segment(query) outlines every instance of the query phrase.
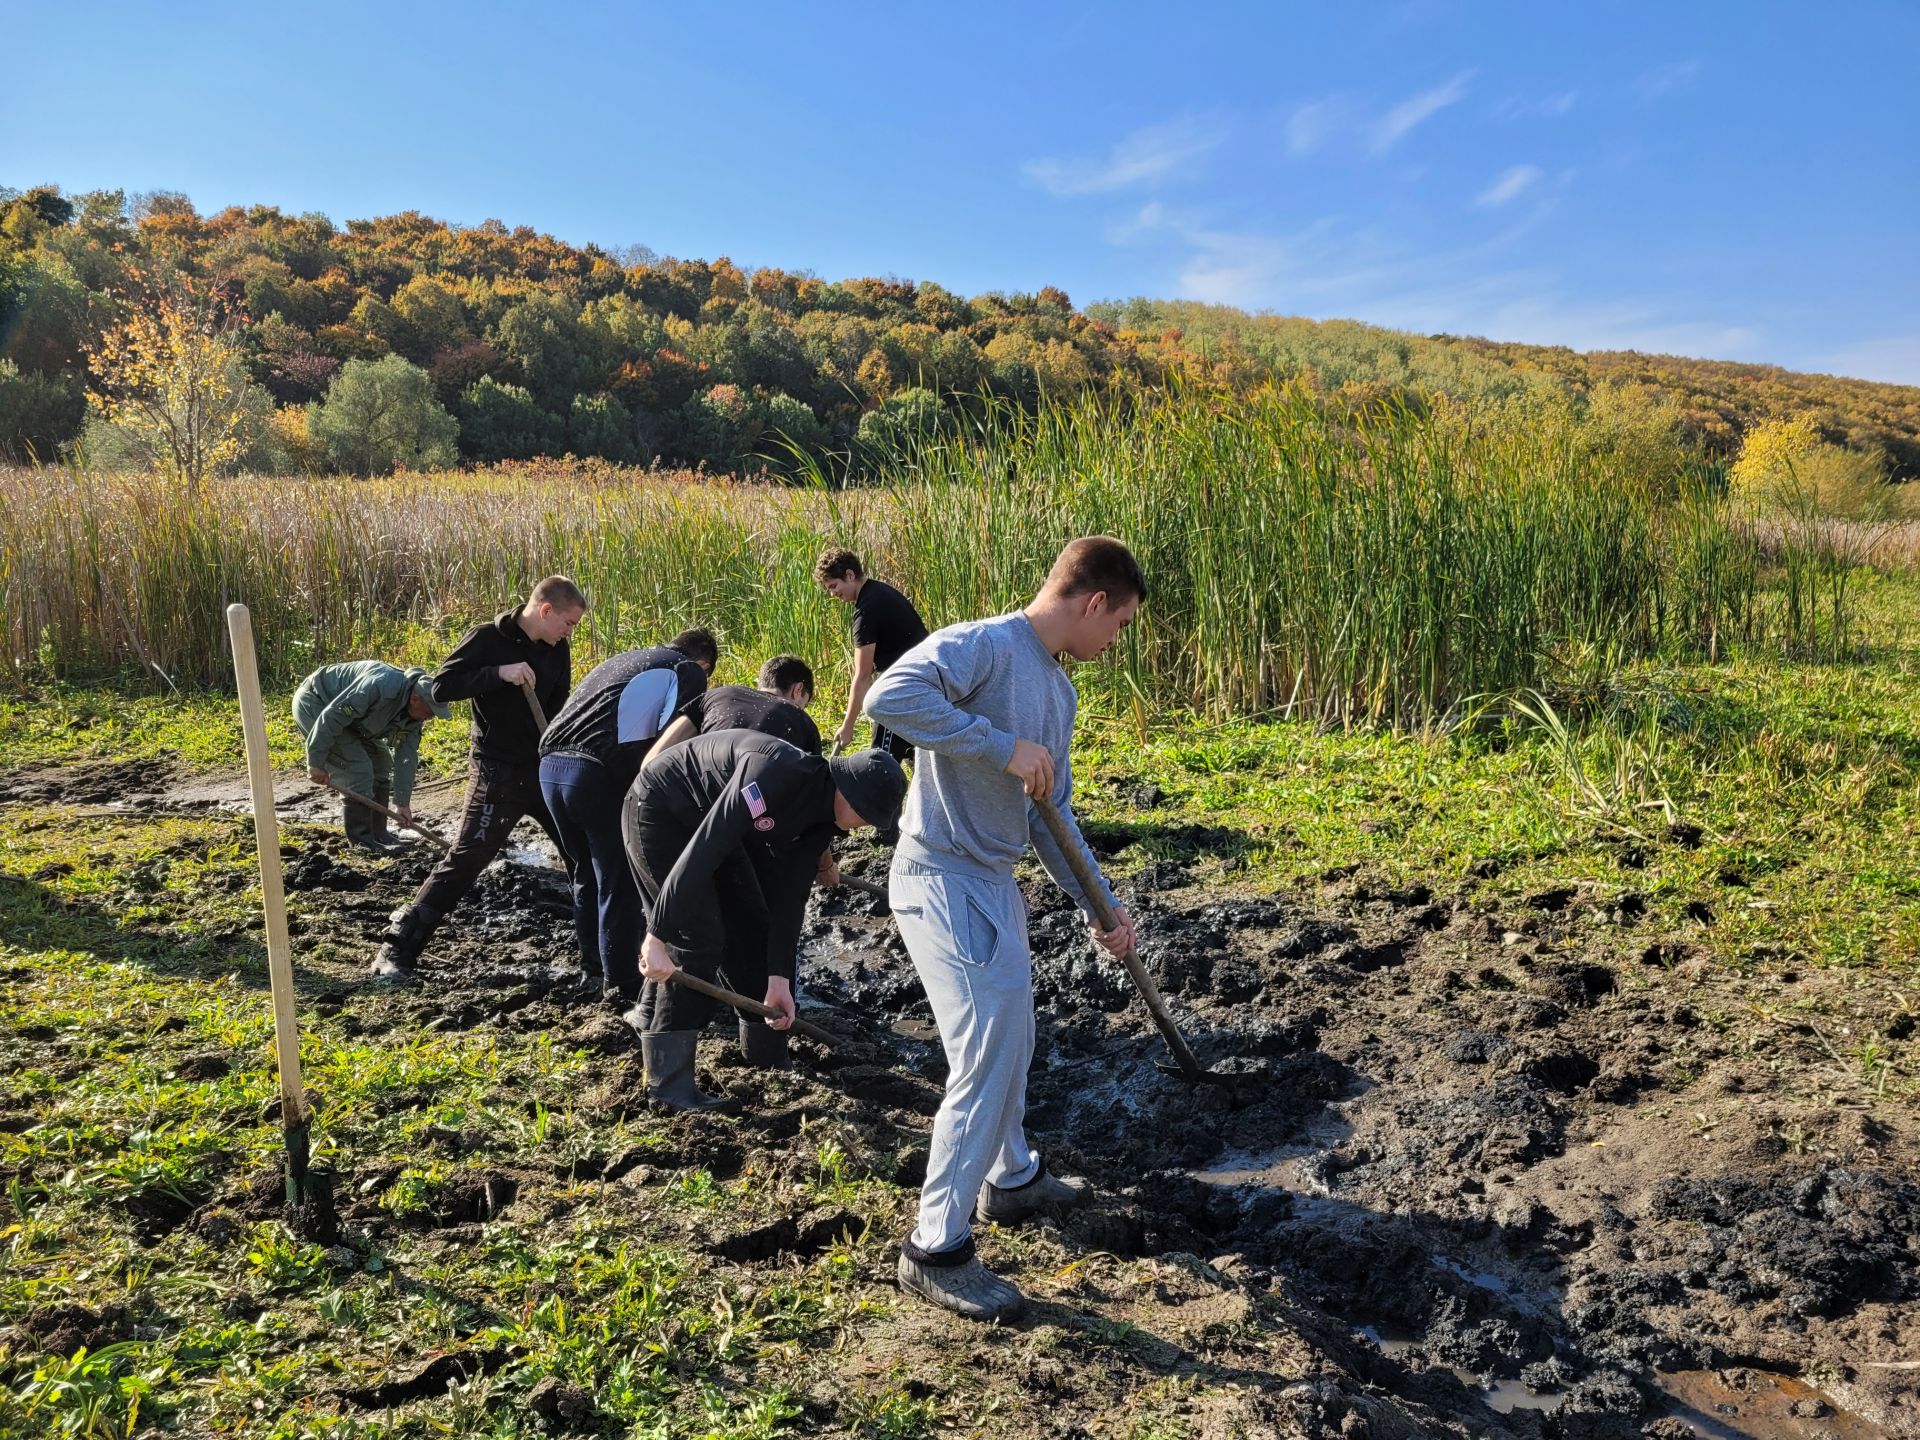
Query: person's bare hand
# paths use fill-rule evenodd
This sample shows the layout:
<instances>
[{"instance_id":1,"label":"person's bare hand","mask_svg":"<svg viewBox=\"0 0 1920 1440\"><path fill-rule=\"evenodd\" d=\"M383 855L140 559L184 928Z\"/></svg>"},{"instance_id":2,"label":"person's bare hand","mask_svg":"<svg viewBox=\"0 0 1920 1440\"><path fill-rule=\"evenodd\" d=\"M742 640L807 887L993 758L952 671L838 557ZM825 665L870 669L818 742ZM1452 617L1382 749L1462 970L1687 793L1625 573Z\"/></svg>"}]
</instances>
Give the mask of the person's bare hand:
<instances>
[{"instance_id":1,"label":"person's bare hand","mask_svg":"<svg viewBox=\"0 0 1920 1440\"><path fill-rule=\"evenodd\" d=\"M657 983L666 983L679 968L673 960L664 942L649 932L644 938L639 957L641 971L644 978Z\"/></svg>"},{"instance_id":2,"label":"person's bare hand","mask_svg":"<svg viewBox=\"0 0 1920 1440\"><path fill-rule=\"evenodd\" d=\"M319 767L312 767L309 772L309 779L317 785L326 786L331 785L329 771Z\"/></svg>"},{"instance_id":3,"label":"person's bare hand","mask_svg":"<svg viewBox=\"0 0 1920 1440\"><path fill-rule=\"evenodd\" d=\"M414 818L412 808L408 805L398 805L394 807L397 814L404 823L411 825Z\"/></svg>"},{"instance_id":4,"label":"person's bare hand","mask_svg":"<svg viewBox=\"0 0 1920 1440\"><path fill-rule=\"evenodd\" d=\"M837 750L842 750L851 745L854 739L857 723L853 718L844 721L835 734L833 742Z\"/></svg>"},{"instance_id":5,"label":"person's bare hand","mask_svg":"<svg viewBox=\"0 0 1920 1440\"><path fill-rule=\"evenodd\" d=\"M498 676L503 684L526 686L535 683L535 675L531 666L525 662L516 662L498 667Z\"/></svg>"},{"instance_id":6,"label":"person's bare hand","mask_svg":"<svg viewBox=\"0 0 1920 1440\"><path fill-rule=\"evenodd\" d=\"M1093 939L1114 958L1119 958L1135 947L1135 933L1133 923L1125 907L1116 907L1115 916L1117 923L1113 930L1102 930L1097 919L1089 919L1089 929Z\"/></svg>"},{"instance_id":7,"label":"person's bare hand","mask_svg":"<svg viewBox=\"0 0 1920 1440\"><path fill-rule=\"evenodd\" d=\"M831 849L823 851L816 873L816 884L822 888L836 888L842 883L840 873Z\"/></svg>"},{"instance_id":8,"label":"person's bare hand","mask_svg":"<svg viewBox=\"0 0 1920 1440\"><path fill-rule=\"evenodd\" d=\"M1023 739L1017 739L1012 755L1005 767L1006 772L1019 778L1027 795L1031 797L1051 798L1054 782L1054 764L1052 754L1042 745Z\"/></svg>"},{"instance_id":9,"label":"person's bare hand","mask_svg":"<svg viewBox=\"0 0 1920 1440\"><path fill-rule=\"evenodd\" d=\"M796 1009L790 983L785 977L770 975L763 1003L779 1011L779 1016L766 1018L766 1024L773 1030L787 1030L795 1019Z\"/></svg>"}]
</instances>

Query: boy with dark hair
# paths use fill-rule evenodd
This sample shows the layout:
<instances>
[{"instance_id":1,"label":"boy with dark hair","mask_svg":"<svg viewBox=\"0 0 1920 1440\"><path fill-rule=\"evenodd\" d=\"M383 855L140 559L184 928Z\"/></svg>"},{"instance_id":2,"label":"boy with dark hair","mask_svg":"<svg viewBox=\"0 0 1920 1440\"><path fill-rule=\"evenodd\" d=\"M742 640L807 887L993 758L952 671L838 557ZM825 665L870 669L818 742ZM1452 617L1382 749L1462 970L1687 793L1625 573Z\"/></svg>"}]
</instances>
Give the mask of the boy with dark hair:
<instances>
[{"instance_id":1,"label":"boy with dark hair","mask_svg":"<svg viewBox=\"0 0 1920 1440\"><path fill-rule=\"evenodd\" d=\"M831 597L853 606L853 671L847 711L834 738L837 750L851 744L866 695L875 680L929 634L916 608L898 589L867 576L857 554L837 546L824 551L815 565L815 579ZM903 763L912 758L912 745L875 721L873 746L886 750Z\"/></svg>"},{"instance_id":2,"label":"boy with dark hair","mask_svg":"<svg viewBox=\"0 0 1920 1440\"><path fill-rule=\"evenodd\" d=\"M721 1102L699 1090L693 1074L698 1034L716 1010L713 999L669 983L677 968L751 995L761 990L779 1016L766 1022L740 1017L740 1046L750 1065L782 1069L787 1064L787 1029L794 1016L792 981L805 901L821 856L835 833L896 822L908 782L897 761L877 749L828 760L756 731L727 730L697 736L650 762L626 795L622 823L626 852L649 903L648 929L639 954L646 990L626 1018L641 1033L648 1097L672 1109L704 1109Z\"/></svg>"},{"instance_id":3,"label":"boy with dark hair","mask_svg":"<svg viewBox=\"0 0 1920 1440\"><path fill-rule=\"evenodd\" d=\"M813 673L804 661L792 656L775 656L762 666L756 687L733 685L710 689L683 705L648 753L643 768L675 746L696 735L731 729L746 729L780 738L811 754L821 754L822 742L817 728L806 710L813 696Z\"/></svg>"},{"instance_id":4,"label":"boy with dark hair","mask_svg":"<svg viewBox=\"0 0 1920 1440\"><path fill-rule=\"evenodd\" d=\"M1089 661L1110 646L1146 597L1145 577L1127 547L1109 537L1085 537L1063 548L1037 597L1021 612L944 628L892 669L866 696L866 713L916 746L920 759L890 874L890 906L934 1012L948 1063L945 1098L936 1118L916 1226L903 1241L897 1276L902 1287L960 1315L991 1320L1013 1315L1024 1301L1019 1289L987 1270L974 1253L971 1221L1010 1223L1084 1199L1085 1185L1051 1176L1024 1134L1025 1089L1035 1033L1026 907L1012 867L1031 845L1057 885L1087 914L1094 940L1117 957L1133 944L1132 921L1120 906L1116 930L1102 931L1066 860L1034 813L1031 796L1049 797L1090 862L1071 807L1070 747L1078 697L1057 656Z\"/></svg>"},{"instance_id":5,"label":"boy with dark hair","mask_svg":"<svg viewBox=\"0 0 1920 1440\"><path fill-rule=\"evenodd\" d=\"M412 821L410 802L423 723L451 715L448 706L434 698L427 672L374 660L325 665L302 680L291 702L294 718L305 743L309 776L316 784L341 786L384 806L390 802L406 821ZM350 843L386 855L411 843L388 832L385 813L345 799L343 829Z\"/></svg>"},{"instance_id":6,"label":"boy with dark hair","mask_svg":"<svg viewBox=\"0 0 1920 1440\"><path fill-rule=\"evenodd\" d=\"M527 695L532 693L549 716L563 707L571 685L570 635L586 611L586 599L572 579L555 574L538 581L523 604L465 633L432 679L432 697L443 705L463 700L472 702L469 779L458 835L407 906L393 913L370 970L375 978L394 983L415 983L419 956L438 928L504 846L518 821L528 815L559 845L559 836L540 790L538 772L540 734Z\"/></svg>"},{"instance_id":7,"label":"boy with dark hair","mask_svg":"<svg viewBox=\"0 0 1920 1440\"><path fill-rule=\"evenodd\" d=\"M650 746L684 702L703 692L718 655L717 644L706 629L687 629L664 646L623 652L591 670L550 725L539 747L539 782L571 873L576 935L584 981L599 976L603 997L636 998L639 987L637 956L644 920L640 897L627 861L620 830L620 804Z\"/></svg>"}]
</instances>

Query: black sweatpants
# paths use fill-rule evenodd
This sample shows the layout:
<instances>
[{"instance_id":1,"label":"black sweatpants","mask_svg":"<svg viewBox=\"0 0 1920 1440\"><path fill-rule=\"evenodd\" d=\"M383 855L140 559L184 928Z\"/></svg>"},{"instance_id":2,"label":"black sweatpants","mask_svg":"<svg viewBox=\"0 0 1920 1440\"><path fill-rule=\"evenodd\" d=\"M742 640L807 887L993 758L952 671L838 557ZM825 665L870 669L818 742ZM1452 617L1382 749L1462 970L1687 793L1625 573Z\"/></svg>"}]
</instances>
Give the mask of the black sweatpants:
<instances>
[{"instance_id":1,"label":"black sweatpants","mask_svg":"<svg viewBox=\"0 0 1920 1440\"><path fill-rule=\"evenodd\" d=\"M532 817L559 847L559 837L539 786L538 763L514 764L472 756L464 808L457 837L416 894L413 903L446 918L472 888L482 871L503 849L515 825L524 817Z\"/></svg>"},{"instance_id":2,"label":"black sweatpants","mask_svg":"<svg viewBox=\"0 0 1920 1440\"><path fill-rule=\"evenodd\" d=\"M872 728L872 747L886 751L896 760L905 766L913 763L915 747L912 743L875 722Z\"/></svg>"},{"instance_id":3,"label":"black sweatpants","mask_svg":"<svg viewBox=\"0 0 1920 1440\"><path fill-rule=\"evenodd\" d=\"M689 944L668 946L674 962L688 972L757 1000L764 999L768 978L769 913L762 889L746 854L736 852L720 865L690 909L696 917ZM634 874L651 913L662 884L692 836L692 828L670 823L646 823L629 808L623 831ZM643 988L639 1006L647 1034L704 1029L723 1003L676 985L647 981Z\"/></svg>"}]
</instances>

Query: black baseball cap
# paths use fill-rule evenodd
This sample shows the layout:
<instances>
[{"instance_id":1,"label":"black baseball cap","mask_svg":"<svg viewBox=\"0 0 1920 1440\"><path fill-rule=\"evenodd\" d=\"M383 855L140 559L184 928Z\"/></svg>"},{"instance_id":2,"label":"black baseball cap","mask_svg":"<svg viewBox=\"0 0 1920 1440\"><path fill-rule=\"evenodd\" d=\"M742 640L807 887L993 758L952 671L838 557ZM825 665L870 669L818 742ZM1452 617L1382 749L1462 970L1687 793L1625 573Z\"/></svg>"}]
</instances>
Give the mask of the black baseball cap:
<instances>
[{"instance_id":1,"label":"black baseball cap","mask_svg":"<svg viewBox=\"0 0 1920 1440\"><path fill-rule=\"evenodd\" d=\"M897 826L908 787L906 774L897 760L883 749L868 749L831 759L829 763L836 789L862 818L878 829L889 830Z\"/></svg>"}]
</instances>

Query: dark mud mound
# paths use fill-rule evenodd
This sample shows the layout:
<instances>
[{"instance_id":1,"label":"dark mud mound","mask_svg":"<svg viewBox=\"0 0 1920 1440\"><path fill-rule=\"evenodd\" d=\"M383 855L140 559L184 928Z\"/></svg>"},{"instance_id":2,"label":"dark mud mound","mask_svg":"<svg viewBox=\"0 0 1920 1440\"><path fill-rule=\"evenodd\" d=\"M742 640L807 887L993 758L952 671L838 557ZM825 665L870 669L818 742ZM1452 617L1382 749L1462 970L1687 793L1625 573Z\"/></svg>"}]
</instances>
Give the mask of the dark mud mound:
<instances>
[{"instance_id":1,"label":"dark mud mound","mask_svg":"<svg viewBox=\"0 0 1920 1440\"><path fill-rule=\"evenodd\" d=\"M1920 1296L1920 1194L1912 1182L1869 1165L1674 1178L1664 1138L1612 1187L1573 1183L1600 1119L1663 1089L1665 1054L1697 1044L1698 1018L1683 1005L1654 1010L1623 978L1621 951L1580 949L1598 919L1616 931L1639 923L1645 902L1560 891L1523 898L1514 920L1420 887L1378 891L1355 879L1341 909L1321 914L1270 896L1181 907L1157 884L1129 895L1147 961L1202 1063L1231 1077L1225 1085L1190 1085L1157 1069L1166 1053L1123 969L1089 946L1083 919L1054 892L1029 893L1039 1038L1029 1085L1028 1128L1042 1148L1099 1183L1101 1202L1061 1223L1073 1244L1120 1255L1210 1255L1241 1284L1270 1293L1356 1344L1342 1369L1480 1435L1635 1437L1677 1411L1657 1372L1726 1365L1744 1357L1726 1312L1764 1300L1778 1309L1802 1364L1843 1364L1852 1341L1813 1324ZM927 1113L941 1072L923 997L892 928L845 913L820 916L807 985L825 1009L893 1022L867 1038L925 1076ZM1303 1434L1392 1433L1395 1420L1369 1413L1344 1384L1294 1393Z\"/></svg>"},{"instance_id":2,"label":"dark mud mound","mask_svg":"<svg viewBox=\"0 0 1920 1440\"><path fill-rule=\"evenodd\" d=\"M1700 1229L1684 1260L1670 1271L1687 1287L1703 1287L1734 1301L1783 1300L1788 1315L1834 1317L1852 1312L1865 1302L1920 1298L1920 1186L1874 1172L1822 1166L1794 1179L1739 1176L1670 1181L1654 1196L1653 1213L1658 1219L1694 1222Z\"/></svg>"}]
</instances>

